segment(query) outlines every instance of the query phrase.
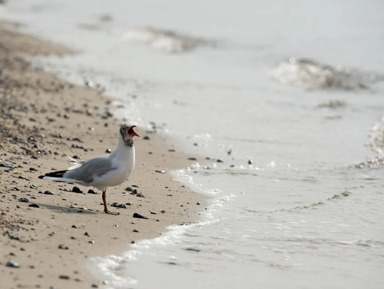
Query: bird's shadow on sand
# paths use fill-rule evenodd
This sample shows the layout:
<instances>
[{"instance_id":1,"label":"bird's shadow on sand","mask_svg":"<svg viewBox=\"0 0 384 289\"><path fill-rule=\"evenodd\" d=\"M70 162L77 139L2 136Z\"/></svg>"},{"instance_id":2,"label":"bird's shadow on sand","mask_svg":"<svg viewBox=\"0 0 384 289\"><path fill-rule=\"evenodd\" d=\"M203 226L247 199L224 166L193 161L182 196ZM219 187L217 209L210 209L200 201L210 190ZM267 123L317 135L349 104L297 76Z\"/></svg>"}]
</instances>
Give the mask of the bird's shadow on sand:
<instances>
[{"instance_id":1,"label":"bird's shadow on sand","mask_svg":"<svg viewBox=\"0 0 384 289\"><path fill-rule=\"evenodd\" d=\"M98 214L98 212L92 211L87 210L89 209L79 208L72 208L54 205L40 204L39 205L39 206L44 207L50 210L54 211L58 213L71 214Z\"/></svg>"}]
</instances>

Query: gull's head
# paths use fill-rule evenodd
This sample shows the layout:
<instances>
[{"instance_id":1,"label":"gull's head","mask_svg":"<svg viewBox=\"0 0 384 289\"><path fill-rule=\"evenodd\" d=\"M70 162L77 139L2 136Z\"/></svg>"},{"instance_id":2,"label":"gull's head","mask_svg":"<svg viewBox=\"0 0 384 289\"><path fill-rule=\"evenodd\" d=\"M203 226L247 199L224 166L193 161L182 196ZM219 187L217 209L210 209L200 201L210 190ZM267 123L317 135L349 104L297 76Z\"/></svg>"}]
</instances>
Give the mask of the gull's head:
<instances>
[{"instance_id":1,"label":"gull's head","mask_svg":"<svg viewBox=\"0 0 384 289\"><path fill-rule=\"evenodd\" d=\"M133 139L135 136L139 137L139 135L135 132L134 128L136 127L135 125L131 125L123 124L120 128L120 133L125 144L128 146L132 147L133 145Z\"/></svg>"}]
</instances>

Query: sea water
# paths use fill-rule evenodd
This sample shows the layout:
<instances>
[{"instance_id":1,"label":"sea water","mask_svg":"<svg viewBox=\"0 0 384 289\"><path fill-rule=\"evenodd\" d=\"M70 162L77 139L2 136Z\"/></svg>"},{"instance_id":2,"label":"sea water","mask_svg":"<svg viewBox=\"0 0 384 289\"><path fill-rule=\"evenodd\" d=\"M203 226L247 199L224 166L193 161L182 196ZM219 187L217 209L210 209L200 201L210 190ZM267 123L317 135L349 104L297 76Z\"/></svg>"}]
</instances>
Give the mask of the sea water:
<instances>
[{"instance_id":1,"label":"sea water","mask_svg":"<svg viewBox=\"0 0 384 289\"><path fill-rule=\"evenodd\" d=\"M0 9L1 18L19 21L28 25L23 30L67 45L83 53L72 57L40 59L35 65L55 72L67 80L96 87L121 101L115 114L146 127L168 135L181 150L201 156L192 167L173 172L172 177L211 197L206 211L202 208L200 223L190 226L174 226L155 240L143 240L133 245L124 254L92 259L91 270L106 282L105 288L284 288L382 288L384 267L384 117L384 22L382 1L317 1L213 0L199 1L153 0L131 1L74 1L20 0L12 1Z\"/></svg>"}]
</instances>

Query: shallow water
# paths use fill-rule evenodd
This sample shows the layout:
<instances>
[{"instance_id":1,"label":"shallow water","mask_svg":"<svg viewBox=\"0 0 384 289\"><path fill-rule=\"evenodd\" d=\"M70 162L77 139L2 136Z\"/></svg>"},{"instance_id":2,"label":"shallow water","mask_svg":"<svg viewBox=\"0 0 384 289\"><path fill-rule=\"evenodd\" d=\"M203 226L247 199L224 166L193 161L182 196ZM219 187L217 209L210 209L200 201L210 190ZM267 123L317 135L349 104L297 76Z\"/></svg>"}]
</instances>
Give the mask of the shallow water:
<instances>
[{"instance_id":1,"label":"shallow water","mask_svg":"<svg viewBox=\"0 0 384 289\"><path fill-rule=\"evenodd\" d=\"M123 255L95 259L90 266L102 278L108 281L108 288L177 288L182 283L184 288L282 288L380 288L383 280L384 254L384 211L383 119L384 113L383 83L384 41L381 36L384 23L382 13L384 6L381 1L305 1L183 1L115 1L113 6L110 1L23 1L12 1L0 10L0 15L30 24L25 30L74 47L84 53L74 57L41 59L35 64L51 70L74 83L93 85L120 99L124 107L115 111L122 117L152 129L154 121L157 131L170 135L185 151L202 155L193 167L173 173L175 178L183 181L196 190L212 196L211 204L202 214L201 223L190 227L176 226L157 239L139 242Z\"/></svg>"}]
</instances>

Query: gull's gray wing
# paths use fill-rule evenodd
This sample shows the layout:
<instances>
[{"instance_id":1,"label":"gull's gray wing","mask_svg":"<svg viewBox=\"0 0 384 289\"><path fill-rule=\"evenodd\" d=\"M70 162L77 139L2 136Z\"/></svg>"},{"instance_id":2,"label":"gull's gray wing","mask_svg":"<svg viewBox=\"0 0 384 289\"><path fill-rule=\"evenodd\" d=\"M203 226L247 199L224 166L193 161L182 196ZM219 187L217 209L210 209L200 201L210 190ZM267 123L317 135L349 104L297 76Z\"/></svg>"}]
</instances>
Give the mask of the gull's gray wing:
<instances>
[{"instance_id":1,"label":"gull's gray wing","mask_svg":"<svg viewBox=\"0 0 384 289\"><path fill-rule=\"evenodd\" d=\"M75 169L69 170L64 174L64 177L80 181L81 182L89 184L92 183L95 177L100 177L118 168L112 165L112 161L106 156L102 156L91 159L87 161L81 166Z\"/></svg>"}]
</instances>

